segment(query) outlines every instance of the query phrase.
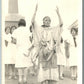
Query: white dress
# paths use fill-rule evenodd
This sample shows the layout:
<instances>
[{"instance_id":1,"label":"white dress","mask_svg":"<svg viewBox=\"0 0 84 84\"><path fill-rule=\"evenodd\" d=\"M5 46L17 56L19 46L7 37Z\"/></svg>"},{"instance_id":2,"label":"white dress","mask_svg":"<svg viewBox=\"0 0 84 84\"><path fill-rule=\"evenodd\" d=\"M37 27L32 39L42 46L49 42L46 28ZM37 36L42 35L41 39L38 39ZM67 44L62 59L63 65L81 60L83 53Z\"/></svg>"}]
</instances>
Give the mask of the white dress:
<instances>
[{"instance_id":1,"label":"white dress","mask_svg":"<svg viewBox=\"0 0 84 84\"><path fill-rule=\"evenodd\" d=\"M16 55L17 49L15 44L11 43L10 47L11 47L10 53L11 51L12 61L14 65L16 60Z\"/></svg>"},{"instance_id":2,"label":"white dress","mask_svg":"<svg viewBox=\"0 0 84 84\"><path fill-rule=\"evenodd\" d=\"M65 30L65 32L63 32L63 33L64 40L68 43L69 43L69 58L67 64L68 62L68 66L77 66L78 62L78 34L76 37L76 41L77 47L75 47L74 39L73 39L72 35L69 30Z\"/></svg>"},{"instance_id":3,"label":"white dress","mask_svg":"<svg viewBox=\"0 0 84 84\"><path fill-rule=\"evenodd\" d=\"M64 65L65 66L66 65L66 61L65 50L65 44L63 40L63 43L60 43L60 51L61 52L57 53L57 65Z\"/></svg>"},{"instance_id":4,"label":"white dress","mask_svg":"<svg viewBox=\"0 0 84 84\"><path fill-rule=\"evenodd\" d=\"M3 38L4 38L3 41L4 42L3 47L3 54L4 58L5 62L4 60L5 64L14 64L15 62L15 60L13 56L12 49L11 36L11 34L6 35L6 33ZM6 48L5 44L5 40L8 41L8 46Z\"/></svg>"},{"instance_id":5,"label":"white dress","mask_svg":"<svg viewBox=\"0 0 84 84\"><path fill-rule=\"evenodd\" d=\"M70 47L70 51L69 64L71 66L77 66L78 60L78 47L76 47L75 46L74 41L72 35L69 39ZM78 36L76 36L76 40L77 46L78 46Z\"/></svg>"},{"instance_id":6,"label":"white dress","mask_svg":"<svg viewBox=\"0 0 84 84\"><path fill-rule=\"evenodd\" d=\"M29 39L30 33L28 29L29 28L24 27L20 27L18 28L14 31L14 32L12 36L16 39L16 49L17 47L16 58L15 67L19 68L28 67L32 66L31 59L31 57L29 56L27 57L23 54L27 54L28 56L28 49L31 45L31 43Z\"/></svg>"}]
</instances>

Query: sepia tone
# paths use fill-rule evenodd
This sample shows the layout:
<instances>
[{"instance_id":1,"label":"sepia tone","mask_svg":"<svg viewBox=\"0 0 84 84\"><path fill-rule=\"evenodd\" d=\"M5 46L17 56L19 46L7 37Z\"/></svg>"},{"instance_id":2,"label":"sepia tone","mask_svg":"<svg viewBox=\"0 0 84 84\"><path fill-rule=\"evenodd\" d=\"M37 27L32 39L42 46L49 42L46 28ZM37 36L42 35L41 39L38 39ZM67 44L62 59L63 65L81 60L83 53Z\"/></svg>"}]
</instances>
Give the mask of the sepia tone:
<instances>
[{"instance_id":1,"label":"sepia tone","mask_svg":"<svg viewBox=\"0 0 84 84\"><path fill-rule=\"evenodd\" d=\"M27 10L25 9L23 10L28 12L33 11L32 14L28 13L32 16L29 19L27 15L28 14L23 13L22 16L19 12L20 6L19 2L21 1L19 0L8 0L8 12L5 16L5 22L4 20L5 26L5 28L2 29L3 39L2 37L3 45L3 49L2 51L4 59L3 58L4 67L5 65L4 71L4 75L5 81L4 79L5 84L77 84L78 78L78 64L77 66L78 58L78 36L79 27L78 29L79 22L78 24L79 19L78 17L74 18L70 23L68 22L68 26L65 26L66 25L63 21L64 19L61 21L59 20L61 15L62 15L60 11L61 11L60 8L56 7L53 6L53 9L51 8L50 10L55 10L56 13L59 13L56 15L57 23L55 24L60 24L56 26L56 27L60 26L60 31L59 29L55 29L52 25L54 24L54 20L52 20L55 16L51 14L51 29L49 32L47 30L47 37L44 30L41 30L42 27L48 29L42 25L42 21L40 23L39 20L44 20L43 19L43 16L40 17L40 4L41 6L40 0L38 0L36 1L34 6L30 7L35 9L33 9ZM59 44L59 39L61 44L62 39L63 41L63 42L62 46L60 43L60 50L56 47L56 52L54 49L53 52L46 49L44 44L44 46L43 48L41 44L41 49L38 50L37 46L36 48L37 43L37 39L39 39L40 38L43 42L44 38L48 39L51 43L51 44L48 42L50 45L47 47L51 48L52 41L52 37L55 41L52 43L55 43L55 46L58 46ZM20 40L22 40L20 43L22 42L26 47L22 49L21 48L21 53L18 51L17 44L17 39L14 38L16 37L19 39L18 44ZM17 28L21 28L18 26L21 19L24 20L22 24L26 22L26 27L29 29L25 29L22 25L21 29L23 27L22 31ZM11 33L9 36L5 34L6 27L10 29L14 28L14 30L10 30L10 34ZM75 28L76 33L77 33L75 37L76 37L76 43L72 36L72 32ZM47 63L45 60L48 55L50 56L50 55L52 56L52 60L51 61ZM26 82L24 81L20 81L20 73L23 77L24 78L21 80L25 80L25 74L27 75ZM16 57L18 52L21 54L22 53L24 54L24 57L20 58L20 55L19 58ZM26 42L26 38L28 38L30 40L29 45L28 49L27 48ZM32 47L33 43L31 44L30 42L33 42L32 38L36 41L35 46L33 46ZM31 28L34 26L35 29L33 34L31 31L33 31ZM19 72L21 68L23 69L23 73ZM46 56L45 59L40 57L43 55L44 57L44 55ZM56 56L51 53L55 53L57 58L53 58L53 56L55 57ZM44 8L46 8L42 11L46 11L45 9L49 9L48 8L44 6ZM33 56L34 54L36 55L38 53L40 54L34 57L34 59ZM64 56L62 59L61 56L61 52ZM31 56L30 54L29 56L30 52L26 50L31 50ZM41 65L40 61L43 61L44 63ZM17 33L16 29L17 30L19 31L19 34L15 34ZM38 38L35 37L35 31ZM36 21L36 25L34 22L35 19L37 19ZM22 60L21 64L19 63L20 61L18 60ZM62 69L63 68L62 74L61 72L61 68ZM13 32L12 31L16 31L13 35ZM34 47L35 47L36 50L33 50ZM72 59L76 59L74 61L74 63ZM55 67L53 70L52 67L55 66ZM49 78L45 75L49 75ZM62 31L64 33L61 33L61 29ZM9 55L13 55L11 56L9 58ZM45 15L45 12L42 14ZM53 34L50 32L53 31ZM33 59L33 61L29 61L32 60L32 57ZM49 74L48 71L48 67L49 69ZM38 19L38 18L42 18L42 19ZM64 67L60 67L61 65ZM11 43L12 45L8 44ZM75 73L75 76L71 76L74 75ZM26 32L25 33L25 34L22 33ZM21 37L22 35L23 39ZM47 42L46 39L45 42ZM23 47L22 44L21 47ZM71 47L74 46L74 48ZM49 58L48 62L50 60ZM41 78L44 77L44 79ZM32 24L34 23L35 25ZM27 33L28 30L28 35ZM56 39L55 37L56 34ZM75 57L73 58L70 57ZM36 14L37 12L37 16ZM60 15L58 14L60 13ZM63 26L61 26L62 24ZM65 28L67 27L67 29ZM62 29L63 27L63 31ZM58 34L59 32L59 36ZM49 33L49 37L48 35ZM9 47L9 51L8 49ZM25 59L23 60L21 59ZM35 60L35 64L34 62ZM54 73L54 77L53 75ZM59 75L61 74L61 76ZM24 29L26 30L23 30ZM26 53L23 53L24 52ZM54 79L55 78L57 79ZM54 82L55 81L57 82Z\"/></svg>"}]
</instances>

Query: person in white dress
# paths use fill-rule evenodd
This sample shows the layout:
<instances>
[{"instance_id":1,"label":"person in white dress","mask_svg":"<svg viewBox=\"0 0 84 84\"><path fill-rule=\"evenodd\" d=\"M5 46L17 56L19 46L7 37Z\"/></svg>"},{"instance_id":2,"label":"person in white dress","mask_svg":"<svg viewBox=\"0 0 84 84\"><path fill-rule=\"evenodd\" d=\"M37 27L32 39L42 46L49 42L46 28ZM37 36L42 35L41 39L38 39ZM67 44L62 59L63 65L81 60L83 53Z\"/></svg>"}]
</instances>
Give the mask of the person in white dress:
<instances>
[{"instance_id":1,"label":"person in white dress","mask_svg":"<svg viewBox=\"0 0 84 84\"><path fill-rule=\"evenodd\" d=\"M77 48L78 42L78 28L72 28L70 32L71 32L71 33L70 37L66 40L69 44L70 50L69 65L71 70L71 77L73 80L77 79L77 68L78 64L77 66L78 60L78 46Z\"/></svg>"},{"instance_id":2,"label":"person in white dress","mask_svg":"<svg viewBox=\"0 0 84 84\"><path fill-rule=\"evenodd\" d=\"M61 37L60 50L60 51L57 55L57 64L59 68L59 77L62 81L63 79L63 75L64 67L66 66L66 62L65 49L65 43L63 39L63 37Z\"/></svg>"},{"instance_id":3,"label":"person in white dress","mask_svg":"<svg viewBox=\"0 0 84 84\"><path fill-rule=\"evenodd\" d=\"M38 82L40 82L42 84L48 84L46 83L51 84L56 84L58 80L58 75L57 60L55 50L57 50L53 48L55 48L55 44L57 47L60 43L59 44L60 38L60 34L62 29L61 28L62 24L63 26L61 19L58 9L58 7L56 11L58 15L59 19L59 25L56 27L50 27L51 20L49 16L45 16L43 19L43 25L39 26L38 25L35 20L36 13L37 11L38 6L37 4L36 9L32 20L32 24L34 29L34 34L35 34L34 36L35 44L38 44L33 47L38 49L37 50L36 53L38 53L39 61L39 67L38 78ZM56 40L56 45L54 42L54 40ZM35 36L36 34L36 38Z\"/></svg>"},{"instance_id":4,"label":"person in white dress","mask_svg":"<svg viewBox=\"0 0 84 84\"><path fill-rule=\"evenodd\" d=\"M6 75L9 75L9 71L8 66L11 62L10 57L11 59L10 51L10 47L9 47L11 39L10 31L10 27L8 25L5 29L5 33L2 35L4 36L3 39L3 54L5 67L7 69L4 69L8 71L6 71Z\"/></svg>"},{"instance_id":5,"label":"person in white dress","mask_svg":"<svg viewBox=\"0 0 84 84\"><path fill-rule=\"evenodd\" d=\"M5 42L4 47L4 53L3 53L5 57L4 56L5 62L5 64L8 66L6 67L5 67L8 71L7 70L8 74L8 79L12 79L12 78L16 79L14 66L15 62L14 58L12 54L12 46L13 48L11 41L11 36L10 31L11 33L11 28L10 27L6 27L5 29L5 33L6 33L4 37Z\"/></svg>"},{"instance_id":6,"label":"person in white dress","mask_svg":"<svg viewBox=\"0 0 84 84\"><path fill-rule=\"evenodd\" d=\"M15 30L12 36L15 40L16 38L16 48L17 46L16 59L15 66L18 70L19 80L18 78L18 83L21 84L23 82L25 84L27 84L27 71L30 66L32 66L31 59L31 57L29 56L27 57L24 55L28 54L28 49L31 45L31 43L29 37L30 35L29 28L25 27L26 25L26 23L24 19L20 19L20 21L19 21L17 30Z\"/></svg>"},{"instance_id":7,"label":"person in white dress","mask_svg":"<svg viewBox=\"0 0 84 84\"><path fill-rule=\"evenodd\" d=\"M15 62L16 50L16 45L12 43L13 41L13 40L12 38L11 43L10 48L11 46L10 53L12 58L10 59L14 62L8 65L9 71L9 75L8 79L13 79L11 78L17 79L15 66ZM13 25L10 29L10 34L12 35L14 30L17 28L14 26ZM11 38L11 37L10 36L10 38Z\"/></svg>"},{"instance_id":8,"label":"person in white dress","mask_svg":"<svg viewBox=\"0 0 84 84\"><path fill-rule=\"evenodd\" d=\"M6 27L5 29L4 40L4 53L3 53L5 60L5 64L11 64L11 60L10 47L11 40L10 27Z\"/></svg>"}]
</instances>

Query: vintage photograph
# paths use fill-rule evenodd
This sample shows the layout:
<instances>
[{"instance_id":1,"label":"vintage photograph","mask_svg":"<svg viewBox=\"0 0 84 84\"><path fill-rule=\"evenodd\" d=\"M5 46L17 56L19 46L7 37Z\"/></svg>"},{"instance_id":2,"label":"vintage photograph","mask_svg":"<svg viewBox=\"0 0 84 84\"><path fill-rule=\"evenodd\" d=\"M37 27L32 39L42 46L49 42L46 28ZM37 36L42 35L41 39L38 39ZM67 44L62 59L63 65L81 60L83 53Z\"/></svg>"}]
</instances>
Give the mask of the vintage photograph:
<instances>
[{"instance_id":1,"label":"vintage photograph","mask_svg":"<svg viewBox=\"0 0 84 84\"><path fill-rule=\"evenodd\" d=\"M77 0L3 0L2 3L2 16L3 14L2 23L3 21L2 30L2 72L3 84L78 84L79 76L79 61L81 57L79 47L80 43L79 38L80 35L79 30L81 29L79 20L79 16L81 12L82 11L79 11L81 3L81 1Z\"/></svg>"}]
</instances>

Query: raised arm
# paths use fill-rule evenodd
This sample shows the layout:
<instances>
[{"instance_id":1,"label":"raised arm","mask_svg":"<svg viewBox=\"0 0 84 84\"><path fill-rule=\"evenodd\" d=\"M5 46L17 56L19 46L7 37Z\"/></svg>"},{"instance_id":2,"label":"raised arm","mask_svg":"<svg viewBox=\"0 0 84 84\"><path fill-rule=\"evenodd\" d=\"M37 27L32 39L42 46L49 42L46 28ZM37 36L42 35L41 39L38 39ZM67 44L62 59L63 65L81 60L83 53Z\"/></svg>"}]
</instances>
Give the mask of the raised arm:
<instances>
[{"instance_id":1,"label":"raised arm","mask_svg":"<svg viewBox=\"0 0 84 84\"><path fill-rule=\"evenodd\" d=\"M56 10L59 20L59 24L61 28L63 25L63 23L59 12L59 8L57 7L56 6Z\"/></svg>"},{"instance_id":2,"label":"raised arm","mask_svg":"<svg viewBox=\"0 0 84 84\"><path fill-rule=\"evenodd\" d=\"M37 3L35 10L35 12L34 12L31 22L33 26L35 22L36 13L38 8L38 4Z\"/></svg>"}]
</instances>

